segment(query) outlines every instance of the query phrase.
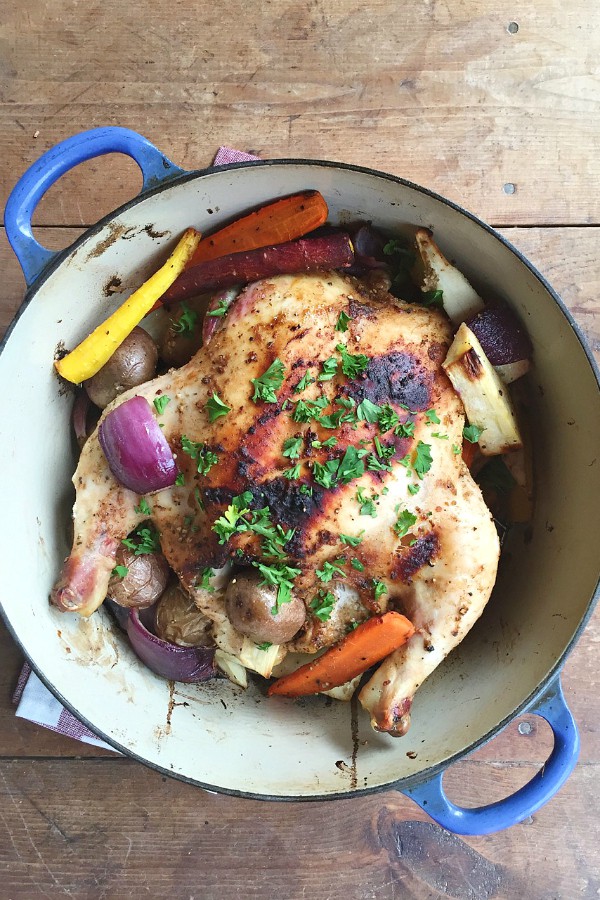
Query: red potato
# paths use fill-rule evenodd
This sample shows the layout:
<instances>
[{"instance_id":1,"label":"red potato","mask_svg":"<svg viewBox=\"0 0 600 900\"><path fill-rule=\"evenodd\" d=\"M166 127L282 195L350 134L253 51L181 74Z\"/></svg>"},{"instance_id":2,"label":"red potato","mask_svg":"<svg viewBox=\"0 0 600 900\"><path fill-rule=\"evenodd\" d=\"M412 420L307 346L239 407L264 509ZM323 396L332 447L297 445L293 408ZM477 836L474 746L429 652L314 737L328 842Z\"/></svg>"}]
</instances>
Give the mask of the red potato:
<instances>
[{"instance_id":1,"label":"red potato","mask_svg":"<svg viewBox=\"0 0 600 900\"><path fill-rule=\"evenodd\" d=\"M281 274L303 273L321 269L337 269L350 267L355 259L351 238L342 232L321 237L302 239L246 252L232 254L202 263L183 272L161 298L164 305L189 298L201 293L250 282Z\"/></svg>"}]
</instances>

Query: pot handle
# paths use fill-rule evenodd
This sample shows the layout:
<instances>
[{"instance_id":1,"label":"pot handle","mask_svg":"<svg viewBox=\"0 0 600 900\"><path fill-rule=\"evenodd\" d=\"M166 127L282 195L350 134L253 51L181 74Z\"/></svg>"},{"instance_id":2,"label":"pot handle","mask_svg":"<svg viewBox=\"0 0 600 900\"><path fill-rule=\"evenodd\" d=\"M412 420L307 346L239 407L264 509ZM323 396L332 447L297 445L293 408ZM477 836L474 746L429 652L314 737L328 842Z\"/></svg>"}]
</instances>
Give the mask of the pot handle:
<instances>
[{"instance_id":1,"label":"pot handle","mask_svg":"<svg viewBox=\"0 0 600 900\"><path fill-rule=\"evenodd\" d=\"M124 153L134 159L141 171L143 178L142 193L164 182L186 173L173 163L142 135L123 127L103 127L82 132L59 143L41 156L21 177L11 192L5 209L4 222L8 239L22 268L28 288L32 285L44 269L59 253L45 248L33 237L31 223L33 214L39 202L48 189L65 173L80 163L92 158L114 152Z\"/></svg>"},{"instance_id":2,"label":"pot handle","mask_svg":"<svg viewBox=\"0 0 600 900\"><path fill-rule=\"evenodd\" d=\"M558 674L541 696L530 705L526 711L542 717L549 723L554 735L554 746L550 756L540 771L527 784L510 796L490 805L474 808L466 808L455 805L447 797L443 788L443 772L420 784L402 791L415 801L431 818L448 831L464 835L483 835L502 830L520 822L538 810L551 799L569 777L575 766L579 753L579 736L576 724L563 696Z\"/></svg>"}]
</instances>

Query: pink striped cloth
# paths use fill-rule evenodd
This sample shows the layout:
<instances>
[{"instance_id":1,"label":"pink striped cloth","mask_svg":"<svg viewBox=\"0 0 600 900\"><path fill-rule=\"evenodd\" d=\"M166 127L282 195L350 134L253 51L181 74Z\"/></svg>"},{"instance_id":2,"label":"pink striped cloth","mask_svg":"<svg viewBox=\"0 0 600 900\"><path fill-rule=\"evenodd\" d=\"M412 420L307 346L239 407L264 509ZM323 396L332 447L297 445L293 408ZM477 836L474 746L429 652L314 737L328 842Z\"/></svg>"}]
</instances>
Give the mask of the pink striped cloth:
<instances>
[{"instance_id":1,"label":"pink striped cloth","mask_svg":"<svg viewBox=\"0 0 600 900\"><path fill-rule=\"evenodd\" d=\"M48 729L88 744L111 750L113 749L85 726L62 705L45 686L26 662L21 671L13 697L13 703L17 706L16 715ZM227 147L220 147L214 159L214 165L225 165L238 162L254 160L258 157Z\"/></svg>"}]
</instances>

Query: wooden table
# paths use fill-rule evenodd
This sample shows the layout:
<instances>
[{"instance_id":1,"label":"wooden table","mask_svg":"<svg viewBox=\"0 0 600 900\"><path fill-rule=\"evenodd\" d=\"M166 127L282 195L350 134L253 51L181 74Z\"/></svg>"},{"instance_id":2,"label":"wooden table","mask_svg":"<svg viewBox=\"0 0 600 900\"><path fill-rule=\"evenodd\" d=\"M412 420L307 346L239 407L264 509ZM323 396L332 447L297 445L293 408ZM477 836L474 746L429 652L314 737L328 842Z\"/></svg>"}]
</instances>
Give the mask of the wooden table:
<instances>
[{"instance_id":1,"label":"wooden table","mask_svg":"<svg viewBox=\"0 0 600 900\"><path fill-rule=\"evenodd\" d=\"M377 167L409 178L456 200L494 225L532 259L563 296L597 352L600 348L600 79L600 7L588 0L527 0L517 5L500 0L420 0L408 5L386 0L272 0L210 4L191 0L85 3L74 0L4 0L0 36L2 207L16 177L48 147L79 130L109 123L140 130L185 169L205 166L220 143L268 156L322 157ZM600 893L597 795L600 789L600 696L596 663L600 618L597 614L565 666L564 689L581 728L582 752L578 768L558 796L533 818L503 834L462 840L441 830L396 791L349 801L282 805L211 796L143 768L15 719L10 697L23 660L0 625L0 898L252 898L474 898L597 898ZM138 191L141 177L131 160L118 157L91 161L67 176L42 201L36 219L43 244L66 247L82 229ZM446 775L450 795L472 805L500 798L529 779L550 751L549 729L527 716ZM23 295L23 280L3 234L0 328L7 326Z\"/></svg>"}]
</instances>

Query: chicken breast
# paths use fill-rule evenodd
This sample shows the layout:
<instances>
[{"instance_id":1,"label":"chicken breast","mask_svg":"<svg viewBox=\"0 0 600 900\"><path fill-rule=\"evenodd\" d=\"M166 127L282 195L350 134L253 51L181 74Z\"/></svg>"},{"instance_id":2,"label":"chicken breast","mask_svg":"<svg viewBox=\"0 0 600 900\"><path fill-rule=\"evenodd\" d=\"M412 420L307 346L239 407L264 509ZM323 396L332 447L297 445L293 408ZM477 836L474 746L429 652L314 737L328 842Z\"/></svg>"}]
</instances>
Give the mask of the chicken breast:
<instances>
[{"instance_id":1,"label":"chicken breast","mask_svg":"<svg viewBox=\"0 0 600 900\"><path fill-rule=\"evenodd\" d=\"M232 653L244 641L227 620L223 595L228 581L241 568L254 568L279 591L281 603L290 595L305 602L305 624L282 649L312 653L335 642L360 621L391 608L406 614L417 630L406 646L386 659L359 694L375 728L396 735L405 733L414 691L475 623L489 598L496 574L500 546L492 518L461 457L464 409L441 367L453 334L443 312L405 303L336 272L271 278L248 286L240 295L211 341L187 364L118 397L103 415L136 394L151 401L164 394L171 399L159 419L185 482L147 498L164 554L185 588L214 623L215 640ZM103 602L118 543L148 515L139 511L139 496L119 485L111 473L95 432L84 446L75 476L74 545L51 599L59 608L89 615ZM216 395L230 410L211 422L207 403Z\"/></svg>"}]
</instances>

